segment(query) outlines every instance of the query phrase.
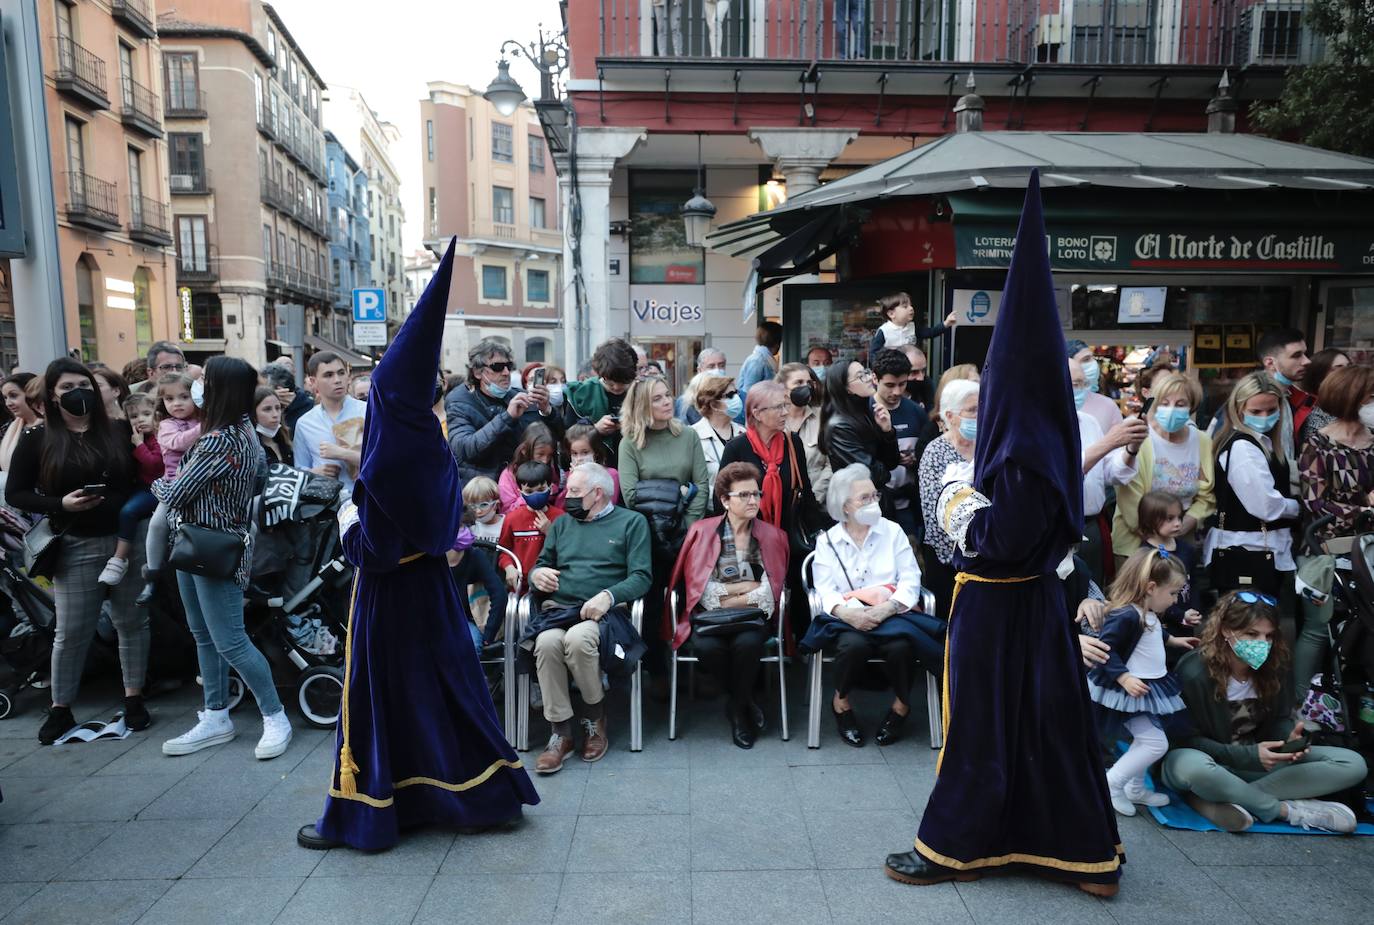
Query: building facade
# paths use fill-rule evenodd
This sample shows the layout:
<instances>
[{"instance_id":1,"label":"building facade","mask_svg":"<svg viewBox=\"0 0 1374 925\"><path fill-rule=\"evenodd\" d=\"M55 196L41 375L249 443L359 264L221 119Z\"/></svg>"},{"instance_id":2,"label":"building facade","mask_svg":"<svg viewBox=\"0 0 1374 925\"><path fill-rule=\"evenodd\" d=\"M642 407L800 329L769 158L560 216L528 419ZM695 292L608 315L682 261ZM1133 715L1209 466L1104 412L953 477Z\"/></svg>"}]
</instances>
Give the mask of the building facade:
<instances>
[{"instance_id":1,"label":"building facade","mask_svg":"<svg viewBox=\"0 0 1374 925\"><path fill-rule=\"evenodd\" d=\"M1317 59L1323 49L1303 20L1305 1L1241 0L1222 9L1186 0L1152 4L1130 0L943 0L858 4L835 0L747 0L706 10L706 4L569 0L564 6L570 57L565 99L576 118L544 119L566 197L577 193L583 232L565 256L581 294L567 312L579 359L606 336L629 336L666 364L679 388L689 376L696 353L707 344L724 349L733 366L749 353L757 320L782 317L785 300L806 300L806 287L844 282L845 269L832 257L781 284L758 288L749 252L736 256L688 244L680 210L699 185L714 204L717 228L955 131L954 105L974 74L987 131L1128 132L1203 132L1208 108L1226 72L1243 103L1277 97L1287 68ZM928 321L945 308L927 293L921 304ZM1238 131L1248 129L1244 103L1231 110ZM885 284L904 289L912 280L893 278ZM576 145L570 144L568 124L576 125ZM851 309L864 313L865 295Z\"/></svg>"},{"instance_id":2,"label":"building facade","mask_svg":"<svg viewBox=\"0 0 1374 925\"><path fill-rule=\"evenodd\" d=\"M254 0L178 0L176 9L159 20L164 66L174 108L170 110L171 179L177 246L177 273L182 312L176 339L193 356L223 352L259 364L293 349L292 317L303 312L303 336L332 337L334 296L329 262L325 154L320 114L325 85L272 6Z\"/></svg>"},{"instance_id":3,"label":"building facade","mask_svg":"<svg viewBox=\"0 0 1374 925\"><path fill-rule=\"evenodd\" d=\"M399 173L395 166L395 147L399 141L399 132L394 125L379 118L357 89L333 84L329 91L326 109L328 123L336 136L349 150L358 152L368 185L369 248L371 253L371 285L385 289L388 326L393 335L404 318L405 304L401 238L404 214L401 202Z\"/></svg>"},{"instance_id":4,"label":"building facade","mask_svg":"<svg viewBox=\"0 0 1374 925\"><path fill-rule=\"evenodd\" d=\"M562 364L566 355L561 315L563 282L561 216L554 165L532 106L522 105L506 118L469 86L431 81L427 98L421 100L424 245L441 257L453 236L458 240L449 307L450 316L461 315L470 343L491 335L508 341L518 364L537 361Z\"/></svg>"},{"instance_id":5,"label":"building facade","mask_svg":"<svg viewBox=\"0 0 1374 925\"><path fill-rule=\"evenodd\" d=\"M339 343L349 343L351 338L352 304L351 293L354 288L374 286L368 207L369 190L367 173L332 133L325 131L329 200L328 222L330 230L330 250L332 281L335 296L332 339Z\"/></svg>"},{"instance_id":6,"label":"building facade","mask_svg":"<svg viewBox=\"0 0 1374 925\"><path fill-rule=\"evenodd\" d=\"M145 351L152 342L175 332L175 265L167 183L168 147L164 129L161 66L155 11L151 0L76 3L65 0L39 0L48 138L52 157L67 341L87 360L99 359L117 368Z\"/></svg>"}]
</instances>

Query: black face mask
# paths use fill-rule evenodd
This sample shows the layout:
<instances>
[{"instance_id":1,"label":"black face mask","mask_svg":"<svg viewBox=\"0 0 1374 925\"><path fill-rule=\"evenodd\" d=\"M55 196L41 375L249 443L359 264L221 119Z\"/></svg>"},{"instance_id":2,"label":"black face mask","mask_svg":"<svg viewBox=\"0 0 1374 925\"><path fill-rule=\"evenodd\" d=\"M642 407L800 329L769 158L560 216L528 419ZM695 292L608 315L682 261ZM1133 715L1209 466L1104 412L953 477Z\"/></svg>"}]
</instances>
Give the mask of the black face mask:
<instances>
[{"instance_id":1,"label":"black face mask","mask_svg":"<svg viewBox=\"0 0 1374 925\"><path fill-rule=\"evenodd\" d=\"M63 393L59 398L59 404L62 409L73 416L83 417L89 415L96 402L96 392L91 388L78 387Z\"/></svg>"},{"instance_id":2,"label":"black face mask","mask_svg":"<svg viewBox=\"0 0 1374 925\"><path fill-rule=\"evenodd\" d=\"M813 393L812 386L808 385L802 385L791 390L789 397L792 404L798 407L805 407L809 405L811 401Z\"/></svg>"},{"instance_id":3,"label":"black face mask","mask_svg":"<svg viewBox=\"0 0 1374 925\"><path fill-rule=\"evenodd\" d=\"M564 510L567 515L580 522L585 522L589 515L589 511L585 508L582 497L569 497L564 498Z\"/></svg>"}]
</instances>

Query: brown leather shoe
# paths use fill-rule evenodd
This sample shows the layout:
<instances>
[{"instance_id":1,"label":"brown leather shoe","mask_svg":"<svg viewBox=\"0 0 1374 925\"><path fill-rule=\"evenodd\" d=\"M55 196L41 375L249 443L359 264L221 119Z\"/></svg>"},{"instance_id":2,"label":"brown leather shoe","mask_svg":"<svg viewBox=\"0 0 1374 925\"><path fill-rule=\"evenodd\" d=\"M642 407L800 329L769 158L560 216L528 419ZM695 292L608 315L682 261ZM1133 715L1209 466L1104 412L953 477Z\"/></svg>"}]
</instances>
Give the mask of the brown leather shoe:
<instances>
[{"instance_id":1,"label":"brown leather shoe","mask_svg":"<svg viewBox=\"0 0 1374 925\"><path fill-rule=\"evenodd\" d=\"M565 760L574 750L573 742L569 739L555 733L551 737L545 749L537 758L535 766L536 774L551 774L560 770Z\"/></svg>"},{"instance_id":2,"label":"brown leather shoe","mask_svg":"<svg viewBox=\"0 0 1374 925\"><path fill-rule=\"evenodd\" d=\"M580 721L584 731L585 737L581 755L583 761L592 762L600 760L607 752L609 745L608 740L606 719L604 715L600 719L593 721L584 719Z\"/></svg>"}]
</instances>

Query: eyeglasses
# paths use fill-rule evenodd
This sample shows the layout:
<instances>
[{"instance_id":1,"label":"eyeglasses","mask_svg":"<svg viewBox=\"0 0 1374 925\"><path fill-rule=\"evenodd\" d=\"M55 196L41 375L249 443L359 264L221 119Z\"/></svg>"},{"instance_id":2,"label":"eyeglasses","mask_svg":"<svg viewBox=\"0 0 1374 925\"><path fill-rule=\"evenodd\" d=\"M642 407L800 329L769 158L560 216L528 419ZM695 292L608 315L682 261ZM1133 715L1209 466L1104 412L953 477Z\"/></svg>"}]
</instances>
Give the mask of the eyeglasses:
<instances>
[{"instance_id":1,"label":"eyeglasses","mask_svg":"<svg viewBox=\"0 0 1374 925\"><path fill-rule=\"evenodd\" d=\"M785 412L787 409L787 404L783 403L772 405L758 410L776 413Z\"/></svg>"},{"instance_id":2,"label":"eyeglasses","mask_svg":"<svg viewBox=\"0 0 1374 925\"><path fill-rule=\"evenodd\" d=\"M876 492L861 495L855 500L859 506L863 506L877 502L880 500L880 494Z\"/></svg>"},{"instance_id":3,"label":"eyeglasses","mask_svg":"<svg viewBox=\"0 0 1374 925\"><path fill-rule=\"evenodd\" d=\"M727 497L739 499L747 503L761 500L763 494L759 491L742 491L740 492L730 492L726 493Z\"/></svg>"},{"instance_id":4,"label":"eyeglasses","mask_svg":"<svg viewBox=\"0 0 1374 925\"><path fill-rule=\"evenodd\" d=\"M871 382L874 378L874 374L871 370L865 369L855 375L850 377L849 376L849 381Z\"/></svg>"},{"instance_id":5,"label":"eyeglasses","mask_svg":"<svg viewBox=\"0 0 1374 925\"><path fill-rule=\"evenodd\" d=\"M1278 602L1276 598L1266 594L1250 591L1241 591L1236 594L1236 599L1248 604L1263 603L1268 606L1273 607L1277 607Z\"/></svg>"},{"instance_id":6,"label":"eyeglasses","mask_svg":"<svg viewBox=\"0 0 1374 925\"><path fill-rule=\"evenodd\" d=\"M504 373L513 370L514 366L513 362L498 362L494 363L488 363L485 368L497 373Z\"/></svg>"},{"instance_id":7,"label":"eyeglasses","mask_svg":"<svg viewBox=\"0 0 1374 925\"><path fill-rule=\"evenodd\" d=\"M183 372L186 368L186 364L182 363L172 363L170 364L162 364L155 367L155 371L160 372Z\"/></svg>"}]
</instances>

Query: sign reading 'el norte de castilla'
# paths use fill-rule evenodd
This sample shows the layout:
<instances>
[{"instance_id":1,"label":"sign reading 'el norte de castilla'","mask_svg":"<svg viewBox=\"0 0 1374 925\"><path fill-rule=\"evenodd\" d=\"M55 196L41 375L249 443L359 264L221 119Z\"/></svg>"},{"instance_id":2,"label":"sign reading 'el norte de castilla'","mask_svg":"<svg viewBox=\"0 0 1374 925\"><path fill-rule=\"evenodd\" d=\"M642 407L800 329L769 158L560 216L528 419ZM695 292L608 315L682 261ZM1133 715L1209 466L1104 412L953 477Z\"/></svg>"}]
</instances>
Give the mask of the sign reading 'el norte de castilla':
<instances>
[{"instance_id":1,"label":"sign reading 'el norte de castilla'","mask_svg":"<svg viewBox=\"0 0 1374 925\"><path fill-rule=\"evenodd\" d=\"M1053 270L1212 270L1337 273L1374 271L1374 231L1341 229L1319 231L1299 230L1276 232L1261 229L1207 228L1182 230L1149 227L1137 229L1052 230L1046 237ZM982 226L955 226L956 254L959 268L1008 267L1015 240L1014 232Z\"/></svg>"}]
</instances>

